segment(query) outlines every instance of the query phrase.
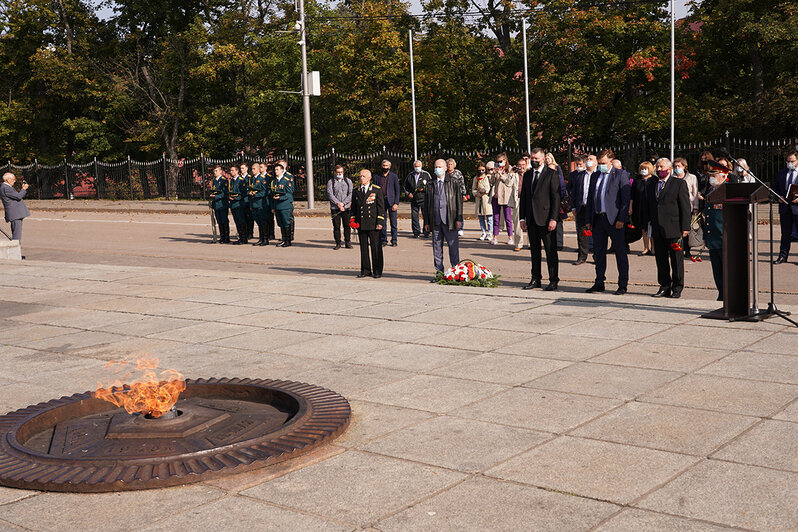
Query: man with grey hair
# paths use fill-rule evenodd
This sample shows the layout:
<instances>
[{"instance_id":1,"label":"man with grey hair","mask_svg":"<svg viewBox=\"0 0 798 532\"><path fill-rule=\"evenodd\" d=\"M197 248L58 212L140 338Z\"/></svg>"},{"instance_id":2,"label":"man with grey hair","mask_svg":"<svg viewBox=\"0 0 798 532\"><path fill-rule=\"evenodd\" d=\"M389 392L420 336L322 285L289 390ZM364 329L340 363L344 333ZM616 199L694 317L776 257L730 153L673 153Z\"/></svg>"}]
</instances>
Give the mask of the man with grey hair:
<instances>
[{"instance_id":1,"label":"man with grey hair","mask_svg":"<svg viewBox=\"0 0 798 532\"><path fill-rule=\"evenodd\" d=\"M450 173L446 172L446 161L439 159L435 161L435 178L427 184L425 193L424 214L425 231L432 231L434 265L437 275L430 282L438 282L438 274L442 275L444 271L443 254L443 243L445 238L449 251L449 256L452 267L459 263L459 241L458 230L462 229L463 211L462 192L458 184Z\"/></svg>"},{"instance_id":2,"label":"man with grey hair","mask_svg":"<svg viewBox=\"0 0 798 532\"><path fill-rule=\"evenodd\" d=\"M469 199L464 176L460 170L456 168L456 162L454 158L450 158L445 161L446 163L447 174L453 178L459 189L462 197L462 201L466 201ZM463 224L461 221L461 226L458 232L458 236L463 236Z\"/></svg>"},{"instance_id":3,"label":"man with grey hair","mask_svg":"<svg viewBox=\"0 0 798 532\"><path fill-rule=\"evenodd\" d=\"M3 182L0 186L0 199L2 202L5 214L5 221L11 223L12 235L12 239L21 241L23 219L31 215L24 201L29 185L23 181L22 190L18 193L13 186L16 181L16 177L12 172L8 172L2 175Z\"/></svg>"},{"instance_id":4,"label":"man with grey hair","mask_svg":"<svg viewBox=\"0 0 798 532\"><path fill-rule=\"evenodd\" d=\"M411 225L414 238L419 238L422 234L419 220L419 213L423 208L425 193L425 189L428 182L432 181L432 177L423 167L423 162L417 159L414 163L414 169L406 177L404 184L404 189L407 196L411 203ZM424 231L423 235L425 238L429 236L428 232Z\"/></svg>"}]
</instances>

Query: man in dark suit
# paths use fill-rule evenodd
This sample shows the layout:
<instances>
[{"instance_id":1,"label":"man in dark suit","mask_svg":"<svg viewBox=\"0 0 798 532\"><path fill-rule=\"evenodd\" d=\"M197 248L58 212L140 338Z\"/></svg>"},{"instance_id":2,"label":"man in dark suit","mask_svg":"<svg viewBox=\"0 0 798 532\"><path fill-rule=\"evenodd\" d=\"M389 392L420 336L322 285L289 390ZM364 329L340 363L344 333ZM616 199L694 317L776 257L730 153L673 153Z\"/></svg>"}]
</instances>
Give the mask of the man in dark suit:
<instances>
[{"instance_id":1,"label":"man in dark suit","mask_svg":"<svg viewBox=\"0 0 798 532\"><path fill-rule=\"evenodd\" d=\"M791 206L779 202L779 211L781 230L780 254L773 264L779 264L787 262L790 250L793 230L798 219L798 197ZM778 194L786 198L788 194L791 185L798 185L798 151L793 150L789 153L786 159L786 166L778 174L773 184L773 190Z\"/></svg>"},{"instance_id":2,"label":"man in dark suit","mask_svg":"<svg viewBox=\"0 0 798 532\"><path fill-rule=\"evenodd\" d=\"M361 278L369 276L381 278L383 270L383 255L380 243L380 231L384 228L385 218L385 204L384 195L381 187L371 183L373 174L368 170L364 169L359 172L360 185L354 188L352 195L351 215L350 224L354 224L358 231L361 254L361 273L356 277Z\"/></svg>"},{"instance_id":3,"label":"man in dark suit","mask_svg":"<svg viewBox=\"0 0 798 532\"><path fill-rule=\"evenodd\" d=\"M424 193L427 183L433 179L427 170L423 170L423 163L419 160L414 161L414 170L407 175L404 184L404 190L411 202L411 224L414 237L416 238L420 237L422 233L419 221L419 213L423 210L424 198ZM422 234L425 238L430 235L426 231Z\"/></svg>"},{"instance_id":4,"label":"man in dark suit","mask_svg":"<svg viewBox=\"0 0 798 532\"><path fill-rule=\"evenodd\" d=\"M631 194L629 179L611 165L615 155L612 150L606 149L598 155L598 170L592 177L588 194L587 215L587 229L593 233L593 243L595 256L596 278L593 286L587 289L588 293L601 292L605 290L606 258L609 238L612 243L616 258L616 262L619 273L618 287L614 294L622 295L627 293L629 270L627 251L625 243L625 225L627 221Z\"/></svg>"},{"instance_id":5,"label":"man in dark suit","mask_svg":"<svg viewBox=\"0 0 798 532\"><path fill-rule=\"evenodd\" d=\"M645 220L651 224L657 268L659 289L653 297L666 297L679 298L684 288L684 253L679 246L674 249L674 245L679 244L689 231L691 220L691 206L688 188L685 180L674 177L672 173L672 162L666 158L659 158L655 168L658 179L649 179L646 184Z\"/></svg>"},{"instance_id":6,"label":"man in dark suit","mask_svg":"<svg viewBox=\"0 0 798 532\"><path fill-rule=\"evenodd\" d=\"M539 147L532 150L530 160L531 168L525 172L519 201L519 217L522 230L527 231L531 255L531 281L522 288L526 290L541 287L542 275L542 265L541 244L545 248L549 279L546 291L558 290L558 253L555 233L560 206L560 185L558 172L545 165L545 151Z\"/></svg>"},{"instance_id":7,"label":"man in dark suit","mask_svg":"<svg viewBox=\"0 0 798 532\"><path fill-rule=\"evenodd\" d=\"M443 243L445 239L449 252L449 256L452 267L459 263L459 238L458 231L462 228L463 214L463 201L462 190L458 181L451 173L446 173L447 162L439 158L435 163L435 178L426 184L424 210L425 233L431 231L434 263L437 275L430 282L438 282L437 273L442 274L444 270L443 253Z\"/></svg>"},{"instance_id":8,"label":"man in dark suit","mask_svg":"<svg viewBox=\"0 0 798 532\"><path fill-rule=\"evenodd\" d=\"M390 220L391 228L391 247L397 246L398 230L398 208L400 200L400 187L398 175L391 170L391 162L386 159L381 162L382 173L379 173L374 176L374 184L383 190L385 198L385 218ZM384 223L381 232L381 239L383 247L388 244L387 233L387 223Z\"/></svg>"},{"instance_id":9,"label":"man in dark suit","mask_svg":"<svg viewBox=\"0 0 798 532\"><path fill-rule=\"evenodd\" d=\"M5 220L11 224L12 234L12 240L21 241L23 219L31 215L24 201L29 185L23 182L21 191L17 192L13 186L16 181L15 174L8 172L2 176L3 181L0 185L0 196L5 214Z\"/></svg>"},{"instance_id":10,"label":"man in dark suit","mask_svg":"<svg viewBox=\"0 0 798 532\"><path fill-rule=\"evenodd\" d=\"M577 158L577 170L571 173L568 184L569 188L568 192L571 199L571 205L574 215L576 224L578 248L578 255L574 265L580 265L586 262L590 246L590 237L584 233L587 229L587 206L590 183L593 174L596 170L597 162L596 156L591 154L585 158Z\"/></svg>"}]
</instances>

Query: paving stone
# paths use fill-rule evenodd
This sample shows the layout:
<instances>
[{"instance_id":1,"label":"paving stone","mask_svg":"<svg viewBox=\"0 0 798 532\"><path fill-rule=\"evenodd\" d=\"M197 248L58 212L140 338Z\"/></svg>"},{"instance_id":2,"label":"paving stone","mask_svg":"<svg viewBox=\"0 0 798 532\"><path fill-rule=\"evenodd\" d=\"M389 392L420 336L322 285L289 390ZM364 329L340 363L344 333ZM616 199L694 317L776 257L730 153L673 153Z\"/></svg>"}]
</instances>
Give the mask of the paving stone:
<instances>
[{"instance_id":1,"label":"paving stone","mask_svg":"<svg viewBox=\"0 0 798 532\"><path fill-rule=\"evenodd\" d=\"M379 368L341 363L322 366L297 374L293 380L314 384L331 389L347 397L353 396L357 397L365 394L369 390L404 379L410 375L408 372Z\"/></svg>"},{"instance_id":2,"label":"paving stone","mask_svg":"<svg viewBox=\"0 0 798 532\"><path fill-rule=\"evenodd\" d=\"M392 302L383 302L376 304L372 301L368 301L366 306L357 306L349 311L348 314L353 316L373 318L380 318L390 320L400 320L418 313L419 308L412 304Z\"/></svg>"},{"instance_id":3,"label":"paving stone","mask_svg":"<svg viewBox=\"0 0 798 532\"><path fill-rule=\"evenodd\" d=\"M224 342L227 338L248 333L262 332L264 330L254 327L229 324L213 323L200 323L202 324L193 325L150 335L149 337L170 340L193 343L199 343L210 342L215 340Z\"/></svg>"},{"instance_id":4,"label":"paving stone","mask_svg":"<svg viewBox=\"0 0 798 532\"><path fill-rule=\"evenodd\" d=\"M442 413L464 406L501 391L507 388L499 385L425 375L418 375L392 383L354 396L358 399L427 411Z\"/></svg>"},{"instance_id":5,"label":"paving stone","mask_svg":"<svg viewBox=\"0 0 798 532\"><path fill-rule=\"evenodd\" d=\"M4 487L0 486L0 505L11 503L20 500L39 494L41 492ZM0 515L2 515L2 510L0 510Z\"/></svg>"},{"instance_id":6,"label":"paving stone","mask_svg":"<svg viewBox=\"0 0 798 532\"><path fill-rule=\"evenodd\" d=\"M443 334L451 328L444 325L418 323L403 321L387 321L375 326L357 329L350 332L351 335L370 338L396 341L399 342L411 342L418 343L422 339L430 336ZM458 345L457 348L463 347Z\"/></svg>"},{"instance_id":7,"label":"paving stone","mask_svg":"<svg viewBox=\"0 0 798 532\"><path fill-rule=\"evenodd\" d=\"M45 374L53 373L60 374L75 370L86 370L97 366L98 362L60 353L55 353L34 350L17 347L2 347L0 351L0 367L2 367L2 374L4 378L19 381L24 381L38 378Z\"/></svg>"},{"instance_id":8,"label":"paving stone","mask_svg":"<svg viewBox=\"0 0 798 532\"><path fill-rule=\"evenodd\" d=\"M407 321L447 325L450 325L459 327L469 325L468 317L473 310L473 308L459 306L449 307L439 308L415 314L404 319Z\"/></svg>"},{"instance_id":9,"label":"paving stone","mask_svg":"<svg viewBox=\"0 0 798 532\"><path fill-rule=\"evenodd\" d=\"M322 462L244 491L243 495L335 519L360 525L365 525L390 512L399 510L463 479L466 475L433 467L361 452L349 451Z\"/></svg>"},{"instance_id":10,"label":"paving stone","mask_svg":"<svg viewBox=\"0 0 798 532\"><path fill-rule=\"evenodd\" d=\"M11 320L5 322L12 325L4 329L0 335L0 343L11 345L17 345L21 347L30 347L29 343L37 342L54 337L66 335L80 332L79 329L44 325L35 325L25 324Z\"/></svg>"},{"instance_id":11,"label":"paving stone","mask_svg":"<svg viewBox=\"0 0 798 532\"><path fill-rule=\"evenodd\" d=\"M194 485L164 490L147 490L86 495L82 494L46 493L22 500L2 507L2 518L12 523L31 529L45 531L82 530L103 532L128 530L133 526L144 526L180 511L184 511L219 498L225 493L209 486Z\"/></svg>"},{"instance_id":12,"label":"paving stone","mask_svg":"<svg viewBox=\"0 0 798 532\"><path fill-rule=\"evenodd\" d=\"M328 520L296 512L245 497L233 496L215 501L178 514L141 529L143 531L157 531L172 532L176 530L228 530L234 528L238 530L291 530L314 531L343 531L352 530L352 526L332 522Z\"/></svg>"},{"instance_id":13,"label":"paving stone","mask_svg":"<svg viewBox=\"0 0 798 532\"><path fill-rule=\"evenodd\" d=\"M753 330L741 329L723 329L722 334L712 334L717 331L709 327L686 325L681 325L675 328L644 338L644 342L678 346L699 347L718 349L739 349L751 345L772 333L758 329Z\"/></svg>"},{"instance_id":14,"label":"paving stone","mask_svg":"<svg viewBox=\"0 0 798 532\"><path fill-rule=\"evenodd\" d=\"M730 355L702 369L698 373L724 376L728 377L794 384L798 384L798 357L774 354L742 352L738 352Z\"/></svg>"},{"instance_id":15,"label":"paving stone","mask_svg":"<svg viewBox=\"0 0 798 532\"><path fill-rule=\"evenodd\" d=\"M245 291L213 290L200 290L194 289L194 295L181 299L188 301L203 303L209 303L217 305L223 305L250 298L250 294Z\"/></svg>"},{"instance_id":16,"label":"paving stone","mask_svg":"<svg viewBox=\"0 0 798 532\"><path fill-rule=\"evenodd\" d=\"M352 311L363 308L371 308L375 306L373 302L367 301L354 301L350 300L344 301L337 297L332 299L326 299L304 302L288 306L282 307L283 311L289 312L310 313L314 315L322 314L333 315L338 315L350 317L355 316ZM373 317L366 314L364 317Z\"/></svg>"},{"instance_id":17,"label":"paving stone","mask_svg":"<svg viewBox=\"0 0 798 532\"><path fill-rule=\"evenodd\" d=\"M373 347L373 349L365 349L356 356L348 360L352 363L369 365L420 372L429 371L456 362L468 359L477 356L479 352L457 349L415 344L403 344L390 342L387 348L376 349L380 341L362 339ZM339 339L336 343L343 341L348 339Z\"/></svg>"},{"instance_id":18,"label":"paving stone","mask_svg":"<svg viewBox=\"0 0 798 532\"><path fill-rule=\"evenodd\" d=\"M528 486L523 486L486 478L474 478L460 484L438 495L378 523L377 528L383 531L469 531L504 530L508 531L531 530L538 532L551 532L588 530L617 510L617 506L603 502L548 491Z\"/></svg>"},{"instance_id":19,"label":"paving stone","mask_svg":"<svg viewBox=\"0 0 798 532\"><path fill-rule=\"evenodd\" d=\"M215 320L220 322L233 324L267 328L279 328L289 323L308 319L308 315L292 311L254 309L250 307L239 307L244 309L246 313L229 317L222 317Z\"/></svg>"},{"instance_id":20,"label":"paving stone","mask_svg":"<svg viewBox=\"0 0 798 532\"><path fill-rule=\"evenodd\" d=\"M587 338L576 336L564 336L549 334L543 334L532 338L527 338L519 342L501 347L495 351L503 353L573 361L583 361L627 343L623 340L614 340Z\"/></svg>"},{"instance_id":21,"label":"paving stone","mask_svg":"<svg viewBox=\"0 0 798 532\"><path fill-rule=\"evenodd\" d=\"M750 345L745 348L748 350L758 352L789 355L794 355L798 354L795 347L798 340L798 333L792 332L779 332Z\"/></svg>"},{"instance_id":22,"label":"paving stone","mask_svg":"<svg viewBox=\"0 0 798 532\"><path fill-rule=\"evenodd\" d=\"M774 419L776 419L795 422L798 423L798 401L796 401L774 416Z\"/></svg>"},{"instance_id":23,"label":"paving stone","mask_svg":"<svg viewBox=\"0 0 798 532\"><path fill-rule=\"evenodd\" d=\"M560 298L518 314L521 315L534 315L539 314L563 316L563 322L567 325L578 321L584 318L593 318L605 315L617 309L617 306L602 303L595 298L591 299L582 299Z\"/></svg>"},{"instance_id":24,"label":"paving stone","mask_svg":"<svg viewBox=\"0 0 798 532\"><path fill-rule=\"evenodd\" d=\"M202 304L202 306L192 309L172 314L172 317L185 319L200 320L204 322L218 322L222 321L226 323L236 324L235 318L253 313L252 309L236 306L232 304L225 305L219 304Z\"/></svg>"},{"instance_id":25,"label":"paving stone","mask_svg":"<svg viewBox=\"0 0 798 532\"><path fill-rule=\"evenodd\" d=\"M552 436L543 433L484 422L443 416L433 418L365 444L361 448L367 451L466 472L476 472L481 471L545 441Z\"/></svg>"},{"instance_id":26,"label":"paving stone","mask_svg":"<svg viewBox=\"0 0 798 532\"><path fill-rule=\"evenodd\" d=\"M72 351L88 347L117 342L124 340L125 336L102 332L92 331L80 331L69 334L63 334L51 337L38 339L31 339L24 341L19 340L15 341L15 345L22 345L40 350L47 350L55 352L65 352Z\"/></svg>"},{"instance_id":27,"label":"paving stone","mask_svg":"<svg viewBox=\"0 0 798 532\"><path fill-rule=\"evenodd\" d=\"M283 329L271 329L251 328L253 329L249 332L209 342L209 344L239 349L244 349L261 351L266 350L280 350L286 346L310 340L321 338L329 338L322 335L304 332L281 330ZM207 327L213 328L212 324Z\"/></svg>"},{"instance_id":28,"label":"paving stone","mask_svg":"<svg viewBox=\"0 0 798 532\"><path fill-rule=\"evenodd\" d=\"M545 333L557 330L567 326L563 321L562 316L550 316L539 314L526 314L520 313L511 315L507 314L480 323L481 328L497 329L499 330L532 333Z\"/></svg>"},{"instance_id":29,"label":"paving stone","mask_svg":"<svg viewBox=\"0 0 798 532\"><path fill-rule=\"evenodd\" d=\"M520 385L568 366L572 362L497 353L487 353L431 371L435 375L512 385Z\"/></svg>"},{"instance_id":30,"label":"paving stone","mask_svg":"<svg viewBox=\"0 0 798 532\"><path fill-rule=\"evenodd\" d=\"M265 379L276 379L295 380L302 378L303 374L310 370L332 366L330 362L312 359L254 351L225 350L212 356L205 356L188 366L193 377L231 377Z\"/></svg>"},{"instance_id":31,"label":"paving stone","mask_svg":"<svg viewBox=\"0 0 798 532\"><path fill-rule=\"evenodd\" d=\"M597 417L622 404L619 400L525 388L514 388L507 391L468 406L455 410L450 414L464 417L557 433L561 433Z\"/></svg>"},{"instance_id":32,"label":"paving stone","mask_svg":"<svg viewBox=\"0 0 798 532\"><path fill-rule=\"evenodd\" d=\"M422 411L356 400L350 400L352 413L350 425L341 437L336 440L336 445L352 447L431 418L433 414Z\"/></svg>"},{"instance_id":33,"label":"paving stone","mask_svg":"<svg viewBox=\"0 0 798 532\"><path fill-rule=\"evenodd\" d=\"M320 315L309 315L308 319L292 322L280 327L290 330L337 335L348 333L351 330L364 329L368 329L382 323L381 320L366 318L349 316L327 315Z\"/></svg>"},{"instance_id":34,"label":"paving stone","mask_svg":"<svg viewBox=\"0 0 798 532\"><path fill-rule=\"evenodd\" d=\"M425 337L415 341L418 343L447 347L459 348L466 346L471 350L489 351L521 341L529 341L537 335L532 334L515 332L510 334L506 331L492 329L463 328Z\"/></svg>"},{"instance_id":35,"label":"paving stone","mask_svg":"<svg viewBox=\"0 0 798 532\"><path fill-rule=\"evenodd\" d=\"M666 371L588 363L577 363L563 369L529 382L526 386L575 393L629 400L662 385L679 377L680 373Z\"/></svg>"},{"instance_id":36,"label":"paving stone","mask_svg":"<svg viewBox=\"0 0 798 532\"><path fill-rule=\"evenodd\" d=\"M400 344L388 341L338 335L336 336L324 336L313 339L276 348L278 352L297 356L327 360L339 362L348 361L360 363L359 356L367 358L366 354L379 350L393 347Z\"/></svg>"},{"instance_id":37,"label":"paving stone","mask_svg":"<svg viewBox=\"0 0 798 532\"><path fill-rule=\"evenodd\" d=\"M678 407L631 402L573 431L572 435L700 456L706 456L750 427L756 422L757 418Z\"/></svg>"},{"instance_id":38,"label":"paving stone","mask_svg":"<svg viewBox=\"0 0 798 532\"><path fill-rule=\"evenodd\" d=\"M116 334L123 334L131 336L146 336L155 334L193 325L200 324L194 320L164 317L143 316L137 315L130 315L134 320L125 322L98 327L97 330Z\"/></svg>"},{"instance_id":39,"label":"paving stone","mask_svg":"<svg viewBox=\"0 0 798 532\"><path fill-rule=\"evenodd\" d=\"M601 316L606 319L619 320L627 322L662 323L680 324L695 320L696 313L691 309L666 307L655 305L634 305L611 311ZM630 324L631 328L636 325Z\"/></svg>"},{"instance_id":40,"label":"paving stone","mask_svg":"<svg viewBox=\"0 0 798 532\"><path fill-rule=\"evenodd\" d=\"M563 436L533 449L486 472L487 475L573 494L624 504L629 503L672 477L687 467L697 462L696 458L671 453L612 443Z\"/></svg>"},{"instance_id":41,"label":"paving stone","mask_svg":"<svg viewBox=\"0 0 798 532\"><path fill-rule=\"evenodd\" d=\"M730 351L702 348L682 347L676 348L666 345L636 343L624 345L589 360L592 362L625 366L681 372L692 372L706 365L727 355Z\"/></svg>"},{"instance_id":42,"label":"paving stone","mask_svg":"<svg viewBox=\"0 0 798 532\"><path fill-rule=\"evenodd\" d=\"M615 516L594 530L598 532L660 532L664 531L685 532L720 532L733 530L727 527L713 525L703 521L698 521L636 509L628 509Z\"/></svg>"},{"instance_id":43,"label":"paving stone","mask_svg":"<svg viewBox=\"0 0 798 532\"><path fill-rule=\"evenodd\" d=\"M745 465L711 460L702 462L646 497L635 505L642 508L710 521L727 525L759 530L794 530L798 519L798 492L794 489L798 482L798 474Z\"/></svg>"},{"instance_id":44,"label":"paving stone","mask_svg":"<svg viewBox=\"0 0 798 532\"><path fill-rule=\"evenodd\" d=\"M705 375L692 374L684 377L642 397L640 401L699 408L718 411L764 417L768 416L798 397L798 386L785 384L761 382Z\"/></svg>"},{"instance_id":45,"label":"paving stone","mask_svg":"<svg viewBox=\"0 0 798 532\"><path fill-rule=\"evenodd\" d=\"M615 340L638 340L670 329L674 326L668 323L646 322L636 322L632 323L624 321L596 318L592 319L584 319L565 327L556 330L553 334L601 338Z\"/></svg>"},{"instance_id":46,"label":"paving stone","mask_svg":"<svg viewBox=\"0 0 798 532\"><path fill-rule=\"evenodd\" d=\"M713 458L790 471L798 473L798 423L770 420L766 420L749 431L713 455Z\"/></svg>"}]
</instances>

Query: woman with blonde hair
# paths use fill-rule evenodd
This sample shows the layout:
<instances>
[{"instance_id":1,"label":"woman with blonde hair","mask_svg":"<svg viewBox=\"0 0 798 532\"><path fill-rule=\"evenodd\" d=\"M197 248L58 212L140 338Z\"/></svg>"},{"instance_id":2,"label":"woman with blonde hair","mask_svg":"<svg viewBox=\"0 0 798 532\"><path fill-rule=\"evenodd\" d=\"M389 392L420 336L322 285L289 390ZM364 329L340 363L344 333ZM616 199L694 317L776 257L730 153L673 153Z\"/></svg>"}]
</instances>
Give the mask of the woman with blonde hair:
<instances>
[{"instance_id":1,"label":"woman with blonde hair","mask_svg":"<svg viewBox=\"0 0 798 532\"><path fill-rule=\"evenodd\" d=\"M492 187L493 237L491 244L495 245L498 244L498 236L500 232L500 221L503 214L510 245L513 243L513 234L512 211L510 204L511 199L514 191L517 187L517 174L510 169L508 160L506 154L502 153L497 156L496 161L496 168L492 176Z\"/></svg>"},{"instance_id":2,"label":"woman with blonde hair","mask_svg":"<svg viewBox=\"0 0 798 532\"><path fill-rule=\"evenodd\" d=\"M475 198L475 209L480 225L482 232L480 240L484 241L489 235L492 239L493 229L493 213L491 201L491 177L487 170L486 164L481 161L477 165L477 175L473 178L472 187L472 193Z\"/></svg>"},{"instance_id":3,"label":"woman with blonde hair","mask_svg":"<svg viewBox=\"0 0 798 532\"><path fill-rule=\"evenodd\" d=\"M654 167L651 162L645 161L638 166L638 177L633 180L631 187L631 199L629 209L629 219L632 225L638 228L642 231L642 237L644 249L641 255L648 256L653 256L653 240L651 237L651 227L645 227L646 223L644 210L646 189L646 183L654 174Z\"/></svg>"}]
</instances>

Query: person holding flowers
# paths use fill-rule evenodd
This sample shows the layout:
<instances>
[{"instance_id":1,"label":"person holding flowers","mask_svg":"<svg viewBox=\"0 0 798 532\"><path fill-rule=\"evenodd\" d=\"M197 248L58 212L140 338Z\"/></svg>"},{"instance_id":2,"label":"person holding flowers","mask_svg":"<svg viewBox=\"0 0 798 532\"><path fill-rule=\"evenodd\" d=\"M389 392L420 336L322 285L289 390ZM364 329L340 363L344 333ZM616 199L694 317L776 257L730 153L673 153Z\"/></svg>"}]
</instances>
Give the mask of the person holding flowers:
<instances>
[{"instance_id":1,"label":"person holding flowers","mask_svg":"<svg viewBox=\"0 0 798 532\"><path fill-rule=\"evenodd\" d=\"M366 169L362 169L359 174L360 185L355 187L352 193L350 227L358 231L361 254L361 271L357 278L364 278L370 276L381 278L383 271L383 253L380 240L385 221L385 198L382 188L372 183L372 173Z\"/></svg>"}]
</instances>

